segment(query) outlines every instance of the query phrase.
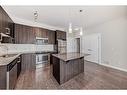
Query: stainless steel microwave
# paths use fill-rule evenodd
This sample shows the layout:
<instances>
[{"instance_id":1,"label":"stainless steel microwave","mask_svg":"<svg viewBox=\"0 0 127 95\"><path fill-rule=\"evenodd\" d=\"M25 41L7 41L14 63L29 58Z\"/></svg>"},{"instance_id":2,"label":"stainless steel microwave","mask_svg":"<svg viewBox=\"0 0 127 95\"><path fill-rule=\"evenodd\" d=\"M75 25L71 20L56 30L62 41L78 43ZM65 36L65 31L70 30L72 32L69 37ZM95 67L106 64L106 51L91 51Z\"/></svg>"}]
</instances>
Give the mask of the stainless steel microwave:
<instances>
[{"instance_id":1,"label":"stainless steel microwave","mask_svg":"<svg viewBox=\"0 0 127 95\"><path fill-rule=\"evenodd\" d=\"M36 44L39 45L43 45L48 44L48 38L46 38L36 37Z\"/></svg>"}]
</instances>

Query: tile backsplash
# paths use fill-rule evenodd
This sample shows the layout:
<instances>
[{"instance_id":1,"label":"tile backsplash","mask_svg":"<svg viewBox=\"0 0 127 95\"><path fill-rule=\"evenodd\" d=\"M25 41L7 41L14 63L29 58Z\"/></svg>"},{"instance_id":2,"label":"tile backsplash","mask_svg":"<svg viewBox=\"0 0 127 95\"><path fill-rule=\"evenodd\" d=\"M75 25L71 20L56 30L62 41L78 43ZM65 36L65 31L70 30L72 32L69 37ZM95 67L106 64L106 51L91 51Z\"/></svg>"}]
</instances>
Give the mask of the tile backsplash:
<instances>
[{"instance_id":1,"label":"tile backsplash","mask_svg":"<svg viewBox=\"0 0 127 95\"><path fill-rule=\"evenodd\" d=\"M42 51L53 51L54 50L54 46L52 44L50 45L51 44L47 45L41 45L29 44L0 44L0 55L7 54L5 53L11 54L16 53L22 53L23 51L23 53L27 52L31 52ZM9 50L6 52L7 48ZM4 45L5 47L2 46Z\"/></svg>"}]
</instances>

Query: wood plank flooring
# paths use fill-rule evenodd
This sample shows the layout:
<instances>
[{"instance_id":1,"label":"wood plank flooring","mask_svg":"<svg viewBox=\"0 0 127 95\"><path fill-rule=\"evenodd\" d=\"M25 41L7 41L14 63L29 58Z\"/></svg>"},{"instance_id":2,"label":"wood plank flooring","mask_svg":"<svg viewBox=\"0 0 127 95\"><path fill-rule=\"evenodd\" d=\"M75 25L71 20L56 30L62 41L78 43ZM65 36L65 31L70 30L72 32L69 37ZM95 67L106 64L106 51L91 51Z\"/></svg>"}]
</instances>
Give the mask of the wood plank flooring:
<instances>
[{"instance_id":1,"label":"wood plank flooring","mask_svg":"<svg viewBox=\"0 0 127 95\"><path fill-rule=\"evenodd\" d=\"M124 72L110 68L99 65L94 63L88 62L86 61L84 65L85 65L85 73L82 73L73 78L65 83L61 85L59 85L55 79L52 74L52 66L48 66L43 68L38 69L35 71L28 71L24 73L21 74L18 79L16 84L15 89L29 89L33 90L36 89L41 90L39 89L47 90L45 89L53 90L53 89L57 90L63 89L67 90L76 89L76 90L83 89L127 89L127 72Z\"/></svg>"}]
</instances>

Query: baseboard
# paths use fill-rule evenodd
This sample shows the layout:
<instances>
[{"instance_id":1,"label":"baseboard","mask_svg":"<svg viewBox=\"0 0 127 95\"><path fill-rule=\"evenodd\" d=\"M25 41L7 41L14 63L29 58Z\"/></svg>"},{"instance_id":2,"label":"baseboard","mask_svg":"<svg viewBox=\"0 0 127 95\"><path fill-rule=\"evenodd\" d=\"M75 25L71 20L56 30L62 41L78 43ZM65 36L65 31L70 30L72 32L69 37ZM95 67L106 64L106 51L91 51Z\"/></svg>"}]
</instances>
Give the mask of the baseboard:
<instances>
[{"instance_id":1,"label":"baseboard","mask_svg":"<svg viewBox=\"0 0 127 95\"><path fill-rule=\"evenodd\" d=\"M127 72L127 70L125 69L124 69L117 67L105 64L101 64L103 63L100 64L98 65L102 65L108 67L115 69L122 71Z\"/></svg>"},{"instance_id":2,"label":"baseboard","mask_svg":"<svg viewBox=\"0 0 127 95\"><path fill-rule=\"evenodd\" d=\"M104 66L115 69L122 71L127 72L127 70L122 68L117 67L106 64L100 63L95 63L96 64ZM85 61L87 61L86 59ZM90 62L89 60L88 62ZM91 62L93 63L95 62Z\"/></svg>"}]
</instances>

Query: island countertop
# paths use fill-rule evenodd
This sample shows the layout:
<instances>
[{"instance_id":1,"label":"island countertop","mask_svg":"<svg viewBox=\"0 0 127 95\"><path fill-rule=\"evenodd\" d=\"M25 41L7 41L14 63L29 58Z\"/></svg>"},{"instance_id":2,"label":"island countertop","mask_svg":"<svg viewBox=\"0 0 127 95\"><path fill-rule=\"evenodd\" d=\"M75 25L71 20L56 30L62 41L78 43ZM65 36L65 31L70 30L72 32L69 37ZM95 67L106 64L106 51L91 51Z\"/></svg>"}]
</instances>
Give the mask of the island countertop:
<instances>
[{"instance_id":1,"label":"island countertop","mask_svg":"<svg viewBox=\"0 0 127 95\"><path fill-rule=\"evenodd\" d=\"M64 61L67 61L79 58L86 56L90 55L89 54L79 53L62 53L60 54L52 54L53 56L58 58Z\"/></svg>"}]
</instances>

